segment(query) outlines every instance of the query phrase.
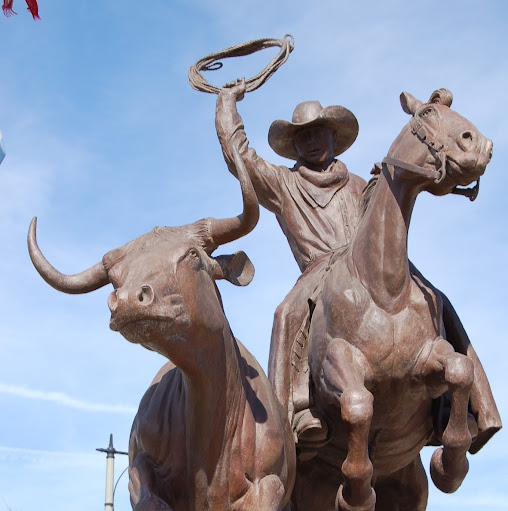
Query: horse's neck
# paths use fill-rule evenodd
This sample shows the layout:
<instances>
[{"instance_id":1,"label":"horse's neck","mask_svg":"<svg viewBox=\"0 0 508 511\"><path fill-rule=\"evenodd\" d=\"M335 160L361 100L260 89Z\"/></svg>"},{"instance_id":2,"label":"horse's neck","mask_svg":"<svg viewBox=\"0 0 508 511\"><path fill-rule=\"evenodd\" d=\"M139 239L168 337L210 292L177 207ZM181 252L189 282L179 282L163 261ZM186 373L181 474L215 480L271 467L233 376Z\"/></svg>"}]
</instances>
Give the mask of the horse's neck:
<instances>
[{"instance_id":1,"label":"horse's neck","mask_svg":"<svg viewBox=\"0 0 508 511\"><path fill-rule=\"evenodd\" d=\"M366 211L359 224L356 236L351 249L352 262L364 287L368 290L375 303L383 309L396 312L406 305L410 289L410 275L407 250L407 235L415 200L421 188L422 178L407 175L407 171L388 165L383 165L382 170ZM401 133L389 152L389 156L417 165L423 164L427 152L411 133L406 129Z\"/></svg>"}]
</instances>

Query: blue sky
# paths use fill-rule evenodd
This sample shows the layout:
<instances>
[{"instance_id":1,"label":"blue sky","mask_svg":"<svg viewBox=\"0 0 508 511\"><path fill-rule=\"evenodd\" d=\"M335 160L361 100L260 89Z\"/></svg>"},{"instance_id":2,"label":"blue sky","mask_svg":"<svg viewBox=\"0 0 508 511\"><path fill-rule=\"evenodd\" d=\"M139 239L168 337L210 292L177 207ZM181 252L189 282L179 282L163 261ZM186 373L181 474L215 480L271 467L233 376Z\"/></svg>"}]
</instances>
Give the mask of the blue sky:
<instances>
[{"instance_id":1,"label":"blue sky","mask_svg":"<svg viewBox=\"0 0 508 511\"><path fill-rule=\"evenodd\" d=\"M0 234L2 241L0 312L0 506L18 511L102 509L104 497L105 458L94 449L106 446L111 432L118 450L126 450L130 428L139 399L165 359L125 340L108 328L107 288L88 295L66 296L47 286L30 265L25 242L29 220L37 214L39 245L52 263L65 273L75 273L99 261L104 253L150 230L155 225L181 225L208 216L221 217L237 215L241 206L238 183L226 170L214 129L215 96L195 92L188 84L187 69L202 56L251 39L294 34L296 46L287 63L259 90L248 95L239 106L252 146L268 161L288 164L268 147L267 132L273 119L290 119L296 103L311 99L352 109L360 123L358 141L341 157L350 170L366 178L374 162L381 160L407 119L398 102L403 89L425 101L436 88L447 87L454 93L454 107L494 141L494 156L482 181L480 195L474 204L461 197L419 197L410 230L410 256L423 273L450 296L487 371L502 417L508 417L507 349L504 323L508 304L506 201L508 148L506 94L508 13L504 1L401 1L280 1L182 0L76 2L39 0L41 22L34 23L21 0L17 0L18 17L0 19L0 124L7 155L0 168ZM266 368L273 312L298 277L297 267L274 218L265 211L254 233L216 252L247 251L256 268L256 278L248 288L219 284L233 330ZM478 454L470 457L470 473L456 495L443 495L431 487L429 510L505 510L508 499L507 433L503 430ZM227 61L223 70L205 77L216 85L258 72L277 51L268 50L236 62ZM126 475L120 480L115 501L117 511L129 510ZM120 456L115 467L117 477L127 462Z\"/></svg>"}]
</instances>

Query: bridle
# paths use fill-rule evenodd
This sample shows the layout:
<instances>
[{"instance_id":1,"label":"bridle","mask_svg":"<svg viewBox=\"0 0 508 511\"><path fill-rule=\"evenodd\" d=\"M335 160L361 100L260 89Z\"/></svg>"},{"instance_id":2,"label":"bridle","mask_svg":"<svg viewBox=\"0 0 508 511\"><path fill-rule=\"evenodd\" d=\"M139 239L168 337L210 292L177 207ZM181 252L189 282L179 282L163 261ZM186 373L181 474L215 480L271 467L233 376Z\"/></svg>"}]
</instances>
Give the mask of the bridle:
<instances>
[{"instance_id":1,"label":"bridle","mask_svg":"<svg viewBox=\"0 0 508 511\"><path fill-rule=\"evenodd\" d=\"M433 180L437 185L446 177L446 165L447 157L444 149L444 145L436 141L436 135L430 127L425 125L421 119L414 116L409 121L412 134L416 136L422 143L426 144L437 160L440 164L439 170L428 169L393 158L387 156L383 159L382 163L396 166L409 171L426 177ZM452 189L451 193L468 197L472 202L478 197L480 179L479 177L476 183L472 188L460 188L456 186Z\"/></svg>"}]
</instances>

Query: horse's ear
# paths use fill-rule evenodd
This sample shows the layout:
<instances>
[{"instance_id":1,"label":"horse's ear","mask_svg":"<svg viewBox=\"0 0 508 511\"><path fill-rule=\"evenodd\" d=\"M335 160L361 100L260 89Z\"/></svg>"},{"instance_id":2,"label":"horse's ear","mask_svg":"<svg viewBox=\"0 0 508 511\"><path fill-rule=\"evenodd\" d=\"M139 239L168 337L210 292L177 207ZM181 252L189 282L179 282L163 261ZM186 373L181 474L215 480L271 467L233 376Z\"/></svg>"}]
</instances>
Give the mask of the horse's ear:
<instances>
[{"instance_id":1,"label":"horse's ear","mask_svg":"<svg viewBox=\"0 0 508 511\"><path fill-rule=\"evenodd\" d=\"M400 102L404 112L412 116L423 103L412 96L412 95L406 92L402 92L400 96Z\"/></svg>"},{"instance_id":2,"label":"horse's ear","mask_svg":"<svg viewBox=\"0 0 508 511\"><path fill-rule=\"evenodd\" d=\"M432 103L444 105L450 107L453 100L453 96L451 92L446 89L442 88L433 92L428 102L428 103Z\"/></svg>"}]
</instances>

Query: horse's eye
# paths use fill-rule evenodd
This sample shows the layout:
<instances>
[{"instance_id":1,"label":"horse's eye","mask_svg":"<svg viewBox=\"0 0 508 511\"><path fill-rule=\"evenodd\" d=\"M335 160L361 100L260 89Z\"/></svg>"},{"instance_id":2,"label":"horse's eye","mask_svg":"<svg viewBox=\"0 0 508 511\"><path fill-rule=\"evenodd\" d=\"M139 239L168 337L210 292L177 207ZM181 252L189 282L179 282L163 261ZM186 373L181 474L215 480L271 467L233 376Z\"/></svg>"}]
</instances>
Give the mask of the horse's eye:
<instances>
[{"instance_id":1,"label":"horse's eye","mask_svg":"<svg viewBox=\"0 0 508 511\"><path fill-rule=\"evenodd\" d=\"M420 114L420 116L425 118L430 116L434 114L434 109L431 107L427 108Z\"/></svg>"}]
</instances>

